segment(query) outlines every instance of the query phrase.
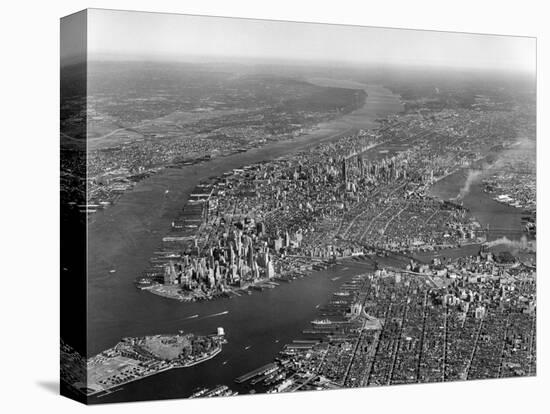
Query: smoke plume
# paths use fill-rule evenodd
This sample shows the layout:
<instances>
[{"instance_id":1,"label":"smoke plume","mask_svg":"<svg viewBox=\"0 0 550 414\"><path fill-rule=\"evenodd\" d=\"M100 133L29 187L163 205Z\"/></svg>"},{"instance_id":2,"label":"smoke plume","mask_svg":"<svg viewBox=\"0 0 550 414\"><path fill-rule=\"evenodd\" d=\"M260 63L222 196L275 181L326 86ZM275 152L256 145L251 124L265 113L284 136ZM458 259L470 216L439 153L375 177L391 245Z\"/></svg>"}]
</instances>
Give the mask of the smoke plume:
<instances>
[{"instance_id":1,"label":"smoke plume","mask_svg":"<svg viewBox=\"0 0 550 414\"><path fill-rule=\"evenodd\" d=\"M468 170L468 175L465 182L463 186L460 190L456 198L457 200L461 200L462 199L470 192L470 188L472 184L480 178L482 174L482 170Z\"/></svg>"},{"instance_id":2,"label":"smoke plume","mask_svg":"<svg viewBox=\"0 0 550 414\"><path fill-rule=\"evenodd\" d=\"M517 250L526 251L524 250L532 251L536 251L536 242L527 240L526 236L522 236L520 240L511 240L506 237L502 237L486 243L486 246L490 248L499 245L505 245L509 247L513 250Z\"/></svg>"}]
</instances>

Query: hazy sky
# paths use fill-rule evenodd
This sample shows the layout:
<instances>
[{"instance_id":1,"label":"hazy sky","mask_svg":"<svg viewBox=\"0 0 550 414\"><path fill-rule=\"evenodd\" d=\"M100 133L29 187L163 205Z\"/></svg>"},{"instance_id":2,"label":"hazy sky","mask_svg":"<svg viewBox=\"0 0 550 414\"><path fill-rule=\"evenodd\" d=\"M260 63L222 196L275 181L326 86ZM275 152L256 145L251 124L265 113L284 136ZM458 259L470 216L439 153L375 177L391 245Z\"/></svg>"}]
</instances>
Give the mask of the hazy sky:
<instances>
[{"instance_id":1,"label":"hazy sky","mask_svg":"<svg viewBox=\"0 0 550 414\"><path fill-rule=\"evenodd\" d=\"M536 42L534 38L482 35L350 26L193 16L170 14L102 10L91 8L88 15L88 51L91 58L104 57L183 60L188 56L221 58L230 57L305 60L332 62L403 64L510 70L535 71Z\"/></svg>"}]
</instances>

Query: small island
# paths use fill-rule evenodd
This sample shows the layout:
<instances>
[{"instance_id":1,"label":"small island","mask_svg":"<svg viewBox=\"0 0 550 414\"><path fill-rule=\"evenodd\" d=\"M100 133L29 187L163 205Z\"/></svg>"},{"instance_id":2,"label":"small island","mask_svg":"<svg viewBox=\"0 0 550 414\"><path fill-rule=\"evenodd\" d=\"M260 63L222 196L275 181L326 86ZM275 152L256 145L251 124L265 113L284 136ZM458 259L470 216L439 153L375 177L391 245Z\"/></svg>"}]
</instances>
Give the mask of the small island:
<instances>
[{"instance_id":1,"label":"small island","mask_svg":"<svg viewBox=\"0 0 550 414\"><path fill-rule=\"evenodd\" d=\"M87 360L88 377L85 389L81 388L89 397L110 390L115 387L175 368L184 368L199 364L213 358L221 352L222 344L226 343L223 328L218 328L217 334L202 336L180 332L175 335L160 335L124 338L116 345Z\"/></svg>"}]
</instances>

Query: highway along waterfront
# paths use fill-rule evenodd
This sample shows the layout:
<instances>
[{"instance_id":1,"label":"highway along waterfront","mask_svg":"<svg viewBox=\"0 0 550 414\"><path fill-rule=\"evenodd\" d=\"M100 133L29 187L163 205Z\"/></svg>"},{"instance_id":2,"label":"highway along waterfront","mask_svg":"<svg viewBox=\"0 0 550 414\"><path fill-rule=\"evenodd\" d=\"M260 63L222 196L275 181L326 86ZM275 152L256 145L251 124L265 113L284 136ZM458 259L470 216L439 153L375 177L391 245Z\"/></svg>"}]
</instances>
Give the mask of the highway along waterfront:
<instances>
[{"instance_id":1,"label":"highway along waterfront","mask_svg":"<svg viewBox=\"0 0 550 414\"><path fill-rule=\"evenodd\" d=\"M229 342L222 353L212 360L191 368L174 370L126 385L124 389L103 397L103 401L124 401L125 389L132 389L132 398L174 398L190 395L196 387L223 383L232 384L234 378L271 360L280 349L309 325L309 321L315 318L315 306L330 299L330 294L358 270L351 267L344 271L338 266L291 283L282 283L279 287L245 296L200 303L183 303L159 297L136 289L132 281L148 267L148 261L168 230L178 211L184 207L190 193L200 181L238 167L283 156L350 133L360 128L366 129L376 126L375 120L403 110L399 98L381 86L356 84L355 88L364 86L368 96L363 107L334 121L322 123L311 133L294 140L269 143L263 147L179 169L168 168L138 183L133 190L123 194L115 205L94 215L88 229L88 356L92 356L114 345L123 337L176 332L180 330L202 334L213 333L216 327L223 325Z\"/></svg>"}]
</instances>

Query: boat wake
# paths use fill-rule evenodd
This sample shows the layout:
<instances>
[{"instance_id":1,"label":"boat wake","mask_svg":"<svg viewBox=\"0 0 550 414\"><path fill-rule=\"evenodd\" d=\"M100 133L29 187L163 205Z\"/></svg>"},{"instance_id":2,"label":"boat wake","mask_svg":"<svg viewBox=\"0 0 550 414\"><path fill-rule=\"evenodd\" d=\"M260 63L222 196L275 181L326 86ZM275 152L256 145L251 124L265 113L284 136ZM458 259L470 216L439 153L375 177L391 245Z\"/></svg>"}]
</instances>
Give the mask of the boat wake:
<instances>
[{"instance_id":1,"label":"boat wake","mask_svg":"<svg viewBox=\"0 0 550 414\"><path fill-rule=\"evenodd\" d=\"M229 313L229 311L225 311L221 312L205 316L203 319L205 318L209 318L219 316L225 315Z\"/></svg>"}]
</instances>

